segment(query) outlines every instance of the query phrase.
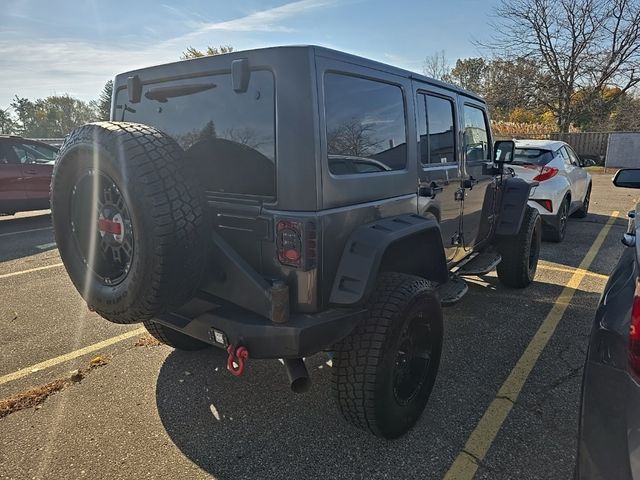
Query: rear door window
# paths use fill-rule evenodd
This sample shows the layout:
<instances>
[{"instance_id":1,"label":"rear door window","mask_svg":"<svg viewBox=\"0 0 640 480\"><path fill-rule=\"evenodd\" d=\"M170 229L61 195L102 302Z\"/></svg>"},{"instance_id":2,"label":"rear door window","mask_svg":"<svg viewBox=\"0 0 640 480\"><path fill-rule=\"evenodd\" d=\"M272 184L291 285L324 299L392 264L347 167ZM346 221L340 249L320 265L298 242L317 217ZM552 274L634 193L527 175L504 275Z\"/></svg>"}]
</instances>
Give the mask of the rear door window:
<instances>
[{"instance_id":1,"label":"rear door window","mask_svg":"<svg viewBox=\"0 0 640 480\"><path fill-rule=\"evenodd\" d=\"M464 105L464 142L467 162L482 161L490 160L490 152L487 120L483 110L479 108L469 105Z\"/></svg>"},{"instance_id":2,"label":"rear door window","mask_svg":"<svg viewBox=\"0 0 640 480\"><path fill-rule=\"evenodd\" d=\"M438 96L426 94L418 94L417 101L418 128L420 157L422 165L436 165L456 162L455 148L454 117L454 105L451 100Z\"/></svg>"},{"instance_id":3,"label":"rear door window","mask_svg":"<svg viewBox=\"0 0 640 480\"><path fill-rule=\"evenodd\" d=\"M386 83L357 77L334 73L326 73L324 81L327 149L329 170L333 175L356 174L377 174L406 168L407 160L405 116L403 95L400 87Z\"/></svg>"}]
</instances>

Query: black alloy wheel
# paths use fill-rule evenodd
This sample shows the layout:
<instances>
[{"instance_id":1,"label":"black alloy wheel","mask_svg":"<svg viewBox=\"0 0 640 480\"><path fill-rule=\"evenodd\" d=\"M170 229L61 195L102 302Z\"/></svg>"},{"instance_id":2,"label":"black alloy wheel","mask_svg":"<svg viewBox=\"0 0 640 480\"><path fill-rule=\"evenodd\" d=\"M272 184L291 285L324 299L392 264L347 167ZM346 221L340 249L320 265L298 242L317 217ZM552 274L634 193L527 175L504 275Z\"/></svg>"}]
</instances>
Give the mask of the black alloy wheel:
<instances>
[{"instance_id":1,"label":"black alloy wheel","mask_svg":"<svg viewBox=\"0 0 640 480\"><path fill-rule=\"evenodd\" d=\"M70 227L83 261L104 285L117 285L125 279L130 269L134 253L135 236L130 214L123 194L113 180L106 174L97 170L88 170L85 175L81 176L73 187L71 201Z\"/></svg>"}]
</instances>

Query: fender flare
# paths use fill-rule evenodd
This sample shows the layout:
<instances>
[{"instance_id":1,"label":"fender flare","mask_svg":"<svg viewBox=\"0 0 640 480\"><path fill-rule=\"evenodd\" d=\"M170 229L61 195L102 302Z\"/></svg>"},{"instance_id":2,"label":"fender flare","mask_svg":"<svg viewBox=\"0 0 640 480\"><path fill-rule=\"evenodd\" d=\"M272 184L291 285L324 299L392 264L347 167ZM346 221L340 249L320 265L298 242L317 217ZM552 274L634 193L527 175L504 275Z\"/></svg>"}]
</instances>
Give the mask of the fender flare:
<instances>
[{"instance_id":1,"label":"fender flare","mask_svg":"<svg viewBox=\"0 0 640 480\"><path fill-rule=\"evenodd\" d=\"M445 283L448 279L448 270L439 225L435 219L412 214L385 218L357 227L346 242L333 284L329 300L332 305L341 306L355 306L366 302L374 286L379 271L388 269L395 271L417 275L439 283Z\"/></svg>"},{"instance_id":2,"label":"fender flare","mask_svg":"<svg viewBox=\"0 0 640 480\"><path fill-rule=\"evenodd\" d=\"M511 177L503 180L499 215L495 235L508 236L516 235L520 230L528 202L531 190L535 186L537 186L537 182L531 183L517 177Z\"/></svg>"}]
</instances>

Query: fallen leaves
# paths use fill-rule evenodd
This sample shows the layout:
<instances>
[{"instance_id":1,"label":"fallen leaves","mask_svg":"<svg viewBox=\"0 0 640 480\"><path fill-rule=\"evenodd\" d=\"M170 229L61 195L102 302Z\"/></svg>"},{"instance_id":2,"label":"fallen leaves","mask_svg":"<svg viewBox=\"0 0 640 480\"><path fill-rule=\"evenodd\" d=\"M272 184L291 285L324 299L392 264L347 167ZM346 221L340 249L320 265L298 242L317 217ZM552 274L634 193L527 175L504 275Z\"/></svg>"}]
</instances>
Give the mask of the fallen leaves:
<instances>
[{"instance_id":1,"label":"fallen leaves","mask_svg":"<svg viewBox=\"0 0 640 480\"><path fill-rule=\"evenodd\" d=\"M57 379L46 384L32 388L24 392L18 393L4 399L0 399L0 419L10 414L21 410L34 407L38 410L42 403L50 396L75 383L77 383L84 379L89 373L95 369L108 364L111 360L111 356L105 356L99 355L91 359L88 366L72 371L68 377Z\"/></svg>"},{"instance_id":2,"label":"fallen leaves","mask_svg":"<svg viewBox=\"0 0 640 480\"><path fill-rule=\"evenodd\" d=\"M162 345L162 343L156 339L156 338L149 334L144 334L143 336L139 337L135 344L136 347L143 347L141 346L149 347L158 346Z\"/></svg>"}]
</instances>

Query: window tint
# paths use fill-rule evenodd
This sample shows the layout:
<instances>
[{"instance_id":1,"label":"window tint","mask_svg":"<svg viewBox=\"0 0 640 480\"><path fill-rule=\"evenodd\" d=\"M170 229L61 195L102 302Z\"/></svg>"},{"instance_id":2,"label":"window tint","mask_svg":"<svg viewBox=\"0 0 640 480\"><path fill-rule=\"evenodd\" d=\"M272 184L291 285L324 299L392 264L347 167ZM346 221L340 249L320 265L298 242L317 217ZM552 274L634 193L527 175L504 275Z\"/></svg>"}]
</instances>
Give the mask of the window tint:
<instances>
[{"instance_id":1,"label":"window tint","mask_svg":"<svg viewBox=\"0 0 640 480\"><path fill-rule=\"evenodd\" d=\"M464 140L466 156L467 161L478 161L489 160L490 157L487 125L484 113L481 109L472 106L464 105Z\"/></svg>"},{"instance_id":2,"label":"window tint","mask_svg":"<svg viewBox=\"0 0 640 480\"><path fill-rule=\"evenodd\" d=\"M566 165L571 165L571 161L568 153L566 148L563 146L559 151Z\"/></svg>"},{"instance_id":3,"label":"window tint","mask_svg":"<svg viewBox=\"0 0 640 480\"><path fill-rule=\"evenodd\" d=\"M265 196L275 196L275 123L274 78L270 71L252 71L247 92L239 93L234 91L230 74L213 75L189 80L179 80L144 86L142 101L132 106L133 112L125 111L124 120L150 124L171 135L187 152L187 160L193 162L208 191ZM157 100L149 89L201 85L203 90ZM118 95L117 105L128 103L127 90L122 90ZM123 110L118 110L116 115L120 118Z\"/></svg>"},{"instance_id":4,"label":"window tint","mask_svg":"<svg viewBox=\"0 0 640 480\"><path fill-rule=\"evenodd\" d=\"M575 166L579 166L580 162L579 158L571 148L565 147L568 153L570 161L570 163L574 165Z\"/></svg>"},{"instance_id":5,"label":"window tint","mask_svg":"<svg viewBox=\"0 0 640 480\"><path fill-rule=\"evenodd\" d=\"M554 157L552 152L547 150L530 148L515 148L513 163L529 164L543 166L550 162Z\"/></svg>"},{"instance_id":6,"label":"window tint","mask_svg":"<svg viewBox=\"0 0 640 480\"><path fill-rule=\"evenodd\" d=\"M428 136L426 110L426 99L424 94L417 94L416 107L417 123L416 121L418 140L418 148L421 164L429 164Z\"/></svg>"},{"instance_id":7,"label":"window tint","mask_svg":"<svg viewBox=\"0 0 640 480\"><path fill-rule=\"evenodd\" d=\"M7 164L12 163L8 155L4 146L0 144L0 165L4 165Z\"/></svg>"},{"instance_id":8,"label":"window tint","mask_svg":"<svg viewBox=\"0 0 640 480\"><path fill-rule=\"evenodd\" d=\"M57 151L53 148L49 148L44 146L29 143L17 144L11 145L21 164L45 164L52 165L56 159Z\"/></svg>"},{"instance_id":9,"label":"window tint","mask_svg":"<svg viewBox=\"0 0 640 480\"><path fill-rule=\"evenodd\" d=\"M375 81L344 75L330 73L325 76L325 97L326 129L329 170L336 175L351 173L372 173L403 169L406 165L406 140L404 106L402 92L399 87Z\"/></svg>"},{"instance_id":10,"label":"window tint","mask_svg":"<svg viewBox=\"0 0 640 480\"><path fill-rule=\"evenodd\" d=\"M427 127L425 140L421 131L420 146L420 153L422 164L436 164L456 162L455 147L454 116L454 109L453 102L444 98L428 95L418 95L423 98L426 103Z\"/></svg>"}]
</instances>

